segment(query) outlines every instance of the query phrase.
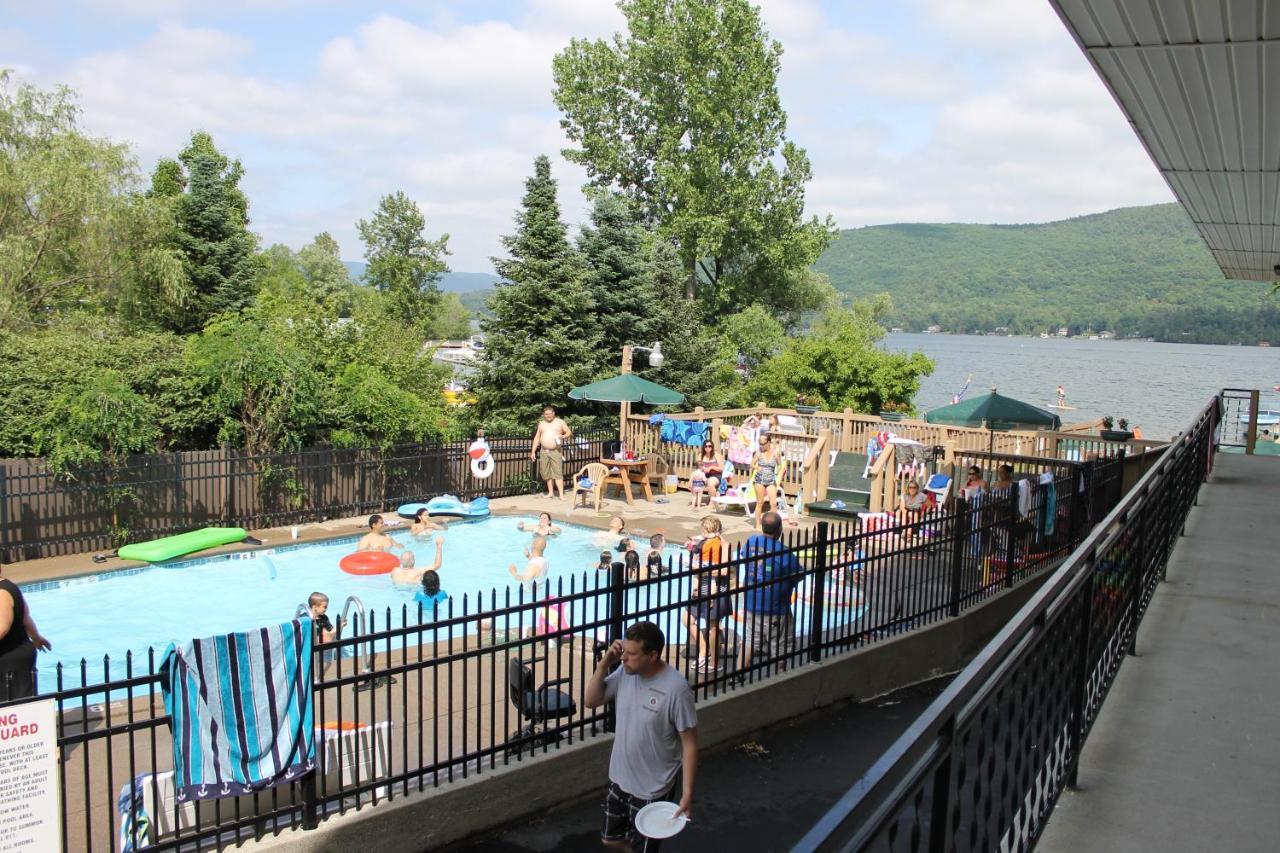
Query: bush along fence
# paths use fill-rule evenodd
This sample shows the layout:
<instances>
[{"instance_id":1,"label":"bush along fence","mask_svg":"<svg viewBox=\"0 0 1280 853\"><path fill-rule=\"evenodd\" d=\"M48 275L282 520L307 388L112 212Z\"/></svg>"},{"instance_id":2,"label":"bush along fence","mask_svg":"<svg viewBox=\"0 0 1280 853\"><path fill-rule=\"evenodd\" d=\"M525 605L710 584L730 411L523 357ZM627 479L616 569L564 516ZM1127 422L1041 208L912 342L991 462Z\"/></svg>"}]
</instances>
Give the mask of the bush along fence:
<instances>
[{"instance_id":1,"label":"bush along fence","mask_svg":"<svg viewBox=\"0 0 1280 853\"><path fill-rule=\"evenodd\" d=\"M53 471L42 458L0 460L0 561L7 562L99 550L210 525L260 528L382 511L449 492L467 499L480 494L499 497L526 493L537 488L536 472L529 458L530 437L488 438L495 463L493 475L481 480L471 475L467 441L400 445L385 449L316 448L269 455L251 455L232 449L132 456L118 466ZM579 436L565 446L565 466L569 473L611 449L615 436L599 432Z\"/></svg>"},{"instance_id":2,"label":"bush along fence","mask_svg":"<svg viewBox=\"0 0 1280 853\"><path fill-rule=\"evenodd\" d=\"M56 683L40 685L58 701L64 850L224 847L288 827L313 827L327 816L483 773L611 730L609 713L585 707L584 690L604 643L638 620L655 621L669 639L664 658L691 679L699 698L714 696L962 613L1003 590L1060 562L1118 498L1118 460L1074 466L1023 494L993 492L971 503L961 500L905 523L874 529L826 521L805 532L789 531L768 555L726 547L722 562L706 566L680 556L652 577L627 577L624 571L575 573L546 582L455 596L431 611L406 607L397 612L364 613L354 597L332 611L350 616L343 635L315 647L311 694L318 768L296 781L244 796L181 802L174 795L171 721L161 701L161 679L155 649L56 672ZM753 580L752 570L761 560L798 560L799 584L786 609L784 639L773 648L748 649L742 623L769 583Z\"/></svg>"},{"instance_id":3,"label":"bush along fence","mask_svg":"<svg viewBox=\"0 0 1280 853\"><path fill-rule=\"evenodd\" d=\"M1075 782L1081 751L1124 658L1135 653L1136 633L1203 482L1212 470L1216 431L1235 429L1222 421L1227 397L1216 397L1116 507L1106 517L1022 609L882 757L794 848L799 851L928 851L1033 850L1061 793Z\"/></svg>"}]
</instances>

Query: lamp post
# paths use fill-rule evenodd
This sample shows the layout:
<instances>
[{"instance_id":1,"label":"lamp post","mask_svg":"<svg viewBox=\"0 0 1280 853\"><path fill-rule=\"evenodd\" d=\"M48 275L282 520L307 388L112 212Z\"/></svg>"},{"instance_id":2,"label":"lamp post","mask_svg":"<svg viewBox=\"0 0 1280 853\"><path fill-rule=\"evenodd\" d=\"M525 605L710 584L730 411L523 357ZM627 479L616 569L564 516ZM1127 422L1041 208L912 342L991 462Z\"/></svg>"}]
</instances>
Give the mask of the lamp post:
<instances>
[{"instance_id":1,"label":"lamp post","mask_svg":"<svg viewBox=\"0 0 1280 853\"><path fill-rule=\"evenodd\" d=\"M634 352L648 352L650 365L659 369L665 361L660 342L654 342L652 346L624 345L621 351L621 374L627 374L632 372ZM625 442L626 428L630 413L630 401L622 401L620 412L620 439Z\"/></svg>"}]
</instances>

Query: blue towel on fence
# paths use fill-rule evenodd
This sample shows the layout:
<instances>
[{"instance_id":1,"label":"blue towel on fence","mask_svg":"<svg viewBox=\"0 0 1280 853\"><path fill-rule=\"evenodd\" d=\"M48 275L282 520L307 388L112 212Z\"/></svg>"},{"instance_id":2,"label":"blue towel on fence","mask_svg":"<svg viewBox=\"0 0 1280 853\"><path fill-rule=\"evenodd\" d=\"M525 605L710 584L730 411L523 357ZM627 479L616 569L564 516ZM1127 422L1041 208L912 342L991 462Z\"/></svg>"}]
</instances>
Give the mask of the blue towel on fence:
<instances>
[{"instance_id":1,"label":"blue towel on fence","mask_svg":"<svg viewBox=\"0 0 1280 853\"><path fill-rule=\"evenodd\" d=\"M660 439L664 442L670 442L675 440L674 437L678 422L673 420L664 420L661 425L660 430Z\"/></svg>"},{"instance_id":2,"label":"blue towel on fence","mask_svg":"<svg viewBox=\"0 0 1280 853\"><path fill-rule=\"evenodd\" d=\"M684 443L688 446L697 447L701 447L708 437L708 433L710 428L710 424L706 422L689 422L684 439Z\"/></svg>"},{"instance_id":3,"label":"blue towel on fence","mask_svg":"<svg viewBox=\"0 0 1280 853\"><path fill-rule=\"evenodd\" d=\"M310 617L275 626L170 645L162 662L164 706L171 719L176 796L181 801L241 795L291 781L315 768L315 751L311 684L313 626Z\"/></svg>"}]
</instances>

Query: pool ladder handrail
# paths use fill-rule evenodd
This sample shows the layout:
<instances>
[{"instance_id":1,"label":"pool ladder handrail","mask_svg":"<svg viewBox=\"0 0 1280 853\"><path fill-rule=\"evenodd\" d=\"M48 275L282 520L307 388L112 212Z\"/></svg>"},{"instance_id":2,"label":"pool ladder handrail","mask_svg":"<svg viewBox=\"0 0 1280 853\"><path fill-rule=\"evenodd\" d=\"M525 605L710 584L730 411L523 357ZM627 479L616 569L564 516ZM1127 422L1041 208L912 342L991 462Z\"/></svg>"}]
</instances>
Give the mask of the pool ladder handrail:
<instances>
[{"instance_id":1,"label":"pool ladder handrail","mask_svg":"<svg viewBox=\"0 0 1280 853\"><path fill-rule=\"evenodd\" d=\"M366 609L359 597L355 595L349 595L345 601L342 609L341 624L352 624L355 636L364 632L366 621ZM374 667L374 646L373 641L368 641L366 652L367 657L363 671L372 671ZM356 658L359 659L359 644L352 648ZM355 610L353 620L348 620L348 615L354 606ZM341 638L341 627L337 636Z\"/></svg>"}]
</instances>

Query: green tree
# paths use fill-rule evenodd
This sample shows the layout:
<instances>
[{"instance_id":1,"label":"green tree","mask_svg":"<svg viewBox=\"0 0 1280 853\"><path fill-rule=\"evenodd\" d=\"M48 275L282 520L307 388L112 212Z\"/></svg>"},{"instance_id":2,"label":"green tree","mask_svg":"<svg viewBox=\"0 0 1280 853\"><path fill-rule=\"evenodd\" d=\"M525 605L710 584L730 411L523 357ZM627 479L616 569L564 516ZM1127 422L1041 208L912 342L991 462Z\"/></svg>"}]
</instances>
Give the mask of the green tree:
<instances>
[{"instance_id":1,"label":"green tree","mask_svg":"<svg viewBox=\"0 0 1280 853\"><path fill-rule=\"evenodd\" d=\"M885 333L877 321L891 309L887 298L873 302L856 303L851 309L829 311L807 336L788 338L781 352L761 364L748 383L747 396L777 406L792 406L800 394L811 398L826 409L839 410L848 407L860 412L872 413L880 410L887 404L909 407L923 377L932 373L934 363L922 353L889 353L875 346Z\"/></svg>"},{"instance_id":2,"label":"green tree","mask_svg":"<svg viewBox=\"0 0 1280 853\"><path fill-rule=\"evenodd\" d=\"M427 328L427 337L434 340L459 340L467 338L471 335L472 312L465 306L458 293L442 293L435 312Z\"/></svg>"},{"instance_id":3,"label":"green tree","mask_svg":"<svg viewBox=\"0 0 1280 853\"><path fill-rule=\"evenodd\" d=\"M448 268L442 257L448 254L448 234L433 241L425 237L425 219L417 204L404 193L398 191L382 197L372 219L357 222L357 230L366 247L365 255L368 265L364 277L366 282L389 296L389 308L406 322L424 330L434 315L439 298L439 280Z\"/></svg>"},{"instance_id":4,"label":"green tree","mask_svg":"<svg viewBox=\"0 0 1280 853\"><path fill-rule=\"evenodd\" d=\"M51 430L68 420L61 414L53 414L54 402L78 399L93 377L118 377L126 381L134 396L157 404L156 414L163 428L164 392L182 372L182 340L169 333L123 329L108 318L86 315L67 315L50 327L0 332L0 412L0 456L13 457L37 455L50 451L53 440ZM129 442L113 442L117 446L126 446ZM59 439L68 448L73 442ZM74 455L67 451L65 458L72 459ZM99 451L106 445L97 442Z\"/></svg>"},{"instance_id":5,"label":"green tree","mask_svg":"<svg viewBox=\"0 0 1280 853\"><path fill-rule=\"evenodd\" d=\"M341 259L339 243L327 232L322 232L309 244L297 251L297 259L312 295L316 299L345 306L351 297L354 283L346 266Z\"/></svg>"},{"instance_id":6,"label":"green tree","mask_svg":"<svg viewBox=\"0 0 1280 853\"><path fill-rule=\"evenodd\" d=\"M585 264L584 284L595 307L600 339L595 367L597 374L606 375L617 372L622 347L627 344L650 344L657 339L660 314L664 308L655 289L649 236L625 199L611 193L598 193L592 206L589 225L582 227L577 245Z\"/></svg>"},{"instance_id":7,"label":"green tree","mask_svg":"<svg viewBox=\"0 0 1280 853\"><path fill-rule=\"evenodd\" d=\"M152 173L152 197L172 200L174 216L173 243L182 253L186 275L193 292L176 330L186 332L197 330L214 314L241 309L252 302L259 268L255 252L258 241L248 229L248 200L238 186L244 172L239 160L231 160L217 149L210 134L198 130L176 160L162 160Z\"/></svg>"},{"instance_id":8,"label":"green tree","mask_svg":"<svg viewBox=\"0 0 1280 853\"><path fill-rule=\"evenodd\" d=\"M131 194L138 181L136 164L125 146L87 136L76 127L79 111L72 92L63 86L47 92L26 84L15 84L9 72L0 71L0 327L13 329L50 323L62 309L121 311L121 303L140 289L181 290L181 275L155 236L155 215L161 212Z\"/></svg>"},{"instance_id":9,"label":"green tree","mask_svg":"<svg viewBox=\"0 0 1280 853\"><path fill-rule=\"evenodd\" d=\"M816 261L833 232L832 220L804 219L804 188L812 174L807 154L785 137L786 117L776 89L781 46L767 37L757 8L743 0L622 0L617 4L627 21L628 35L616 34L611 42L575 40L553 60L554 98L563 115L561 125L577 148L564 150L565 157L586 167L592 182L601 187L616 187L635 200L662 235L676 242L686 274L686 296L699 292L718 311L733 311L753 301L788 311L816 307L809 279L791 275Z\"/></svg>"},{"instance_id":10,"label":"green tree","mask_svg":"<svg viewBox=\"0 0 1280 853\"><path fill-rule=\"evenodd\" d=\"M301 447L315 439L324 423L326 410L331 404L327 386L312 354L289 332L288 323L276 323L247 312L221 315L187 341L186 360L187 395L186 428L193 431L214 426L218 444L242 448L254 455Z\"/></svg>"},{"instance_id":11,"label":"green tree","mask_svg":"<svg viewBox=\"0 0 1280 853\"><path fill-rule=\"evenodd\" d=\"M740 364L744 367L749 375L763 363L775 355L782 349L787 337L784 327L769 310L759 305L750 305L741 311L723 318L719 324L720 333L732 347Z\"/></svg>"},{"instance_id":12,"label":"green tree","mask_svg":"<svg viewBox=\"0 0 1280 853\"><path fill-rule=\"evenodd\" d=\"M649 262L655 299L655 324L653 338L662 342L665 361L660 369L642 362L637 365L637 373L681 392L687 397L684 405L676 408L684 410L700 405L710 410L738 406L742 396L742 382L735 369L736 351L712 324L708 323L701 303L684 300L684 274L674 247L667 240L649 239Z\"/></svg>"},{"instance_id":13,"label":"green tree","mask_svg":"<svg viewBox=\"0 0 1280 853\"><path fill-rule=\"evenodd\" d=\"M561 218L549 158L542 154L535 161L534 175L527 180L521 207L516 216L516 233L502 237L510 257L493 259L501 279L488 301L492 316L481 322L486 341L472 388L478 397L477 416L492 433L530 428L544 406L562 404L571 388L591 380L598 342L594 307L583 281L582 263L567 240L567 229Z\"/></svg>"}]
</instances>

